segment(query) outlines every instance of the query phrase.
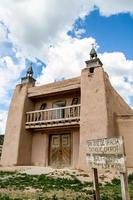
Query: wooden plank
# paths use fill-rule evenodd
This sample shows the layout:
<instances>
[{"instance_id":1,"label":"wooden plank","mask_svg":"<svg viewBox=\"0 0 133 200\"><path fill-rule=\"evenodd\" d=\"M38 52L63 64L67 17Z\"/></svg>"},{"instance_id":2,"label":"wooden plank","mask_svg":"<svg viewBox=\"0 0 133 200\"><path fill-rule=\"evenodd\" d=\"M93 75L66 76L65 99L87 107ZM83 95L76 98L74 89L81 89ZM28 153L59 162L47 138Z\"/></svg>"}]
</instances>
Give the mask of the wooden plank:
<instances>
[{"instance_id":1,"label":"wooden plank","mask_svg":"<svg viewBox=\"0 0 133 200\"><path fill-rule=\"evenodd\" d=\"M26 112L28 114L33 113L37 113L41 111L43 112L56 111L54 110L67 109L75 108L79 107L80 109L81 104L79 104L77 105L67 106L55 108L51 108L43 110L37 110Z\"/></svg>"},{"instance_id":2,"label":"wooden plank","mask_svg":"<svg viewBox=\"0 0 133 200\"><path fill-rule=\"evenodd\" d=\"M123 138L121 137L117 137L119 138L105 138L92 140L88 140L87 143L87 151L86 155L87 165L88 163L90 167L95 168L109 169L113 168L119 171L120 172L125 172L126 168L125 159L124 149L123 142Z\"/></svg>"},{"instance_id":3,"label":"wooden plank","mask_svg":"<svg viewBox=\"0 0 133 200\"><path fill-rule=\"evenodd\" d=\"M122 196L122 200L130 200L130 198L128 186L128 181L127 168L126 169L124 173L120 172L121 187ZM125 146L123 141L123 153L126 158ZM124 142L124 138L122 136L122 138Z\"/></svg>"},{"instance_id":4,"label":"wooden plank","mask_svg":"<svg viewBox=\"0 0 133 200\"><path fill-rule=\"evenodd\" d=\"M98 179L97 168L103 168L103 165L107 169L113 168L117 169L120 173L121 184L122 200L130 200L130 198L128 188L128 180L126 164L126 156L125 152L124 139L123 137L118 137L120 138L106 138L91 140L87 141L87 152L86 156L87 162L92 168L93 172L93 176L94 192L94 199L99 200L100 198L98 184Z\"/></svg>"},{"instance_id":5,"label":"wooden plank","mask_svg":"<svg viewBox=\"0 0 133 200\"><path fill-rule=\"evenodd\" d=\"M69 166L71 162L71 135L69 134L64 134L62 135L61 136L61 140L62 154L62 167Z\"/></svg>"},{"instance_id":6,"label":"wooden plank","mask_svg":"<svg viewBox=\"0 0 133 200\"><path fill-rule=\"evenodd\" d=\"M93 182L94 196L94 200L100 200L99 186L98 179L98 172L96 168L92 168Z\"/></svg>"},{"instance_id":7,"label":"wooden plank","mask_svg":"<svg viewBox=\"0 0 133 200\"><path fill-rule=\"evenodd\" d=\"M129 192L128 187L128 179L127 172L123 173L120 173L121 187L122 196L122 200L130 200Z\"/></svg>"}]
</instances>

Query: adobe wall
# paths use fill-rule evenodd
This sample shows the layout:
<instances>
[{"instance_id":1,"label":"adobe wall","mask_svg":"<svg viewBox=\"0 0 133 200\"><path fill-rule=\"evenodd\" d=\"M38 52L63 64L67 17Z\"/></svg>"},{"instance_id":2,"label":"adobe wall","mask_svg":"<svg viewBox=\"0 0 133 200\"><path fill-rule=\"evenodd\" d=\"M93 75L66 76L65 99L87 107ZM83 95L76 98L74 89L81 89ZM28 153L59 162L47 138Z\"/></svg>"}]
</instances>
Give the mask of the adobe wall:
<instances>
[{"instance_id":1,"label":"adobe wall","mask_svg":"<svg viewBox=\"0 0 133 200\"><path fill-rule=\"evenodd\" d=\"M108 119L106 101L105 83L104 80L105 73L102 67L98 67L94 69L94 73L90 74L88 68L83 69L81 75L81 101L80 122L80 140L79 159L79 163L78 167L81 169L87 169L88 167L86 163L86 141L88 140L108 137Z\"/></svg>"},{"instance_id":2,"label":"adobe wall","mask_svg":"<svg viewBox=\"0 0 133 200\"><path fill-rule=\"evenodd\" d=\"M72 156L71 161L72 161L71 165L73 169L78 168L78 164L79 154L79 140L80 136L79 129L74 129L72 132L72 145L73 143L72 148L72 154L71 154Z\"/></svg>"},{"instance_id":3,"label":"adobe wall","mask_svg":"<svg viewBox=\"0 0 133 200\"><path fill-rule=\"evenodd\" d=\"M47 133L46 135L44 131L40 131L38 132L39 131L33 133L32 144L31 162L31 165L40 166L47 166L47 162L48 148L48 137Z\"/></svg>"},{"instance_id":4,"label":"adobe wall","mask_svg":"<svg viewBox=\"0 0 133 200\"><path fill-rule=\"evenodd\" d=\"M76 91L72 93L70 92L66 94L61 94L56 96L46 97L48 96L37 99L34 100L35 104L35 110L39 110L41 105L44 103L48 104L47 105L47 109L52 108L53 108L53 103L55 103L57 101L64 101L66 102L66 106L70 106L72 104L72 100L74 97L78 97L79 98L79 102L77 103L80 103L80 91Z\"/></svg>"},{"instance_id":5,"label":"adobe wall","mask_svg":"<svg viewBox=\"0 0 133 200\"><path fill-rule=\"evenodd\" d=\"M71 166L72 168L76 168L77 167L79 152L79 129L77 128L70 128L72 129L57 130L49 131L43 130L39 131L35 131L33 134L32 141L32 146L31 161L31 165L44 166L48 166L48 160L49 142L49 135L52 134L56 134L71 133Z\"/></svg>"},{"instance_id":6,"label":"adobe wall","mask_svg":"<svg viewBox=\"0 0 133 200\"><path fill-rule=\"evenodd\" d=\"M115 120L115 116L118 114L129 114L133 113L132 109L128 106L128 105L122 98L113 88L110 83L107 75L104 71L102 67L95 67L93 73L89 73L89 69L87 68L83 69L81 75L81 101L80 124L80 139L79 162L79 168L86 169L87 169L86 160L86 141L88 140L102 138L118 136L119 134L117 130L117 124Z\"/></svg>"},{"instance_id":7,"label":"adobe wall","mask_svg":"<svg viewBox=\"0 0 133 200\"><path fill-rule=\"evenodd\" d=\"M80 77L75 77L77 78L73 78L60 81L51 83L49 84L47 84L40 86L33 87L28 89L28 97L34 98L39 97L46 96L57 95L60 93L66 93L72 91L79 90L80 88Z\"/></svg>"},{"instance_id":8,"label":"adobe wall","mask_svg":"<svg viewBox=\"0 0 133 200\"><path fill-rule=\"evenodd\" d=\"M6 127L4 142L3 148L2 150L1 165L5 166L20 165L25 165L30 164L31 144L31 140L32 136L29 131L25 130L25 116L26 111L33 110L34 108L34 104L27 98L27 94L28 88L32 86L32 84L20 84L18 85L17 85L10 105Z\"/></svg>"},{"instance_id":9,"label":"adobe wall","mask_svg":"<svg viewBox=\"0 0 133 200\"><path fill-rule=\"evenodd\" d=\"M127 160L127 167L133 167L133 114L131 115L120 115L116 117L117 126L117 130L118 134L124 137L125 149Z\"/></svg>"},{"instance_id":10,"label":"adobe wall","mask_svg":"<svg viewBox=\"0 0 133 200\"><path fill-rule=\"evenodd\" d=\"M109 137L113 137L118 135L117 130L116 124L115 121L115 116L118 115L133 114L133 111L120 95L117 93L110 83L109 78L108 80L108 76L105 76L105 80L106 94L106 101L108 113L108 135Z\"/></svg>"}]
</instances>

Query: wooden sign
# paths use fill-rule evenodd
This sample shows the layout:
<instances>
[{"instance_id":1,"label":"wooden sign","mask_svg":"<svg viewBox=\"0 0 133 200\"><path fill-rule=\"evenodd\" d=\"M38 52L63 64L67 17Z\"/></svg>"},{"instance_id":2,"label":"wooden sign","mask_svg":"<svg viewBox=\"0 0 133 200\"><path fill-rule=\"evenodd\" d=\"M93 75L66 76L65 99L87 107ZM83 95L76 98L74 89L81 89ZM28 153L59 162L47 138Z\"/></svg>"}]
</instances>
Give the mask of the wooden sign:
<instances>
[{"instance_id":1,"label":"wooden sign","mask_svg":"<svg viewBox=\"0 0 133 200\"><path fill-rule=\"evenodd\" d=\"M109 169L113 168L119 171L120 172L121 186L122 196L122 200L130 200L130 198L128 188L128 181L125 158L126 157L125 155L124 142L122 137L118 137L120 138L105 138L92 140L88 140L87 143L87 147L86 160L89 165L92 169L93 178L94 196L94 200L100 200L100 196L98 180L98 173L97 169L100 168L105 169Z\"/></svg>"},{"instance_id":2,"label":"wooden sign","mask_svg":"<svg viewBox=\"0 0 133 200\"><path fill-rule=\"evenodd\" d=\"M109 169L113 168L120 171L121 172L125 172L126 169L125 162L124 148L122 136L118 138L107 138L92 140L88 140L87 143L87 147L86 160L90 167L95 168Z\"/></svg>"}]
</instances>

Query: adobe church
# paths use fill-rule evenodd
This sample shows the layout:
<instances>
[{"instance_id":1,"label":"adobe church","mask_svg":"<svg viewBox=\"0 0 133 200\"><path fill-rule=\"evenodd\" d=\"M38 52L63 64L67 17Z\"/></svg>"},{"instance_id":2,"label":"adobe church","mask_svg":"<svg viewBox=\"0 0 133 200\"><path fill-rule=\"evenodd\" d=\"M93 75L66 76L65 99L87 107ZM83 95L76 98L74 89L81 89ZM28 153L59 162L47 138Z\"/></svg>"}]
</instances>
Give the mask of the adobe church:
<instances>
[{"instance_id":1,"label":"adobe church","mask_svg":"<svg viewBox=\"0 0 133 200\"><path fill-rule=\"evenodd\" d=\"M89 60L85 62L86 64L85 68L81 71L81 76L74 78L39 86L35 86L35 80L33 76L32 66L28 70L26 76L21 79L21 83L16 86L8 114L4 143L2 152L1 163L2 166L30 165L35 166L50 166L56 168L70 167L76 169L87 169L88 167L86 163L86 141L92 139L123 136L124 138L127 157L127 161L128 167L133 167L133 141L133 111L111 85L107 74L104 70L103 64L97 56L97 54L94 48L92 48Z\"/></svg>"}]
</instances>

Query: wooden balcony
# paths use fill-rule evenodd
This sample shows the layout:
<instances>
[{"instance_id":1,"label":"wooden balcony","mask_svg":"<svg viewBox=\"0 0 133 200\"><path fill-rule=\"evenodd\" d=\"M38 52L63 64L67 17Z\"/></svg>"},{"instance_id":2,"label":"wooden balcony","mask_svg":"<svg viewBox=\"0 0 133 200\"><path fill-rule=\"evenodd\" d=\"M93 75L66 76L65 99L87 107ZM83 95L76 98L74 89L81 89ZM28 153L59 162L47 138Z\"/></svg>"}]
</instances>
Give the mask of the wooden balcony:
<instances>
[{"instance_id":1,"label":"wooden balcony","mask_svg":"<svg viewBox=\"0 0 133 200\"><path fill-rule=\"evenodd\" d=\"M45 127L49 128L54 127L58 127L74 125L78 125L80 120L80 104L71 106L55 108L50 109L40 110L28 112L26 114L26 129L33 128L31 129L38 128L45 128Z\"/></svg>"}]
</instances>

